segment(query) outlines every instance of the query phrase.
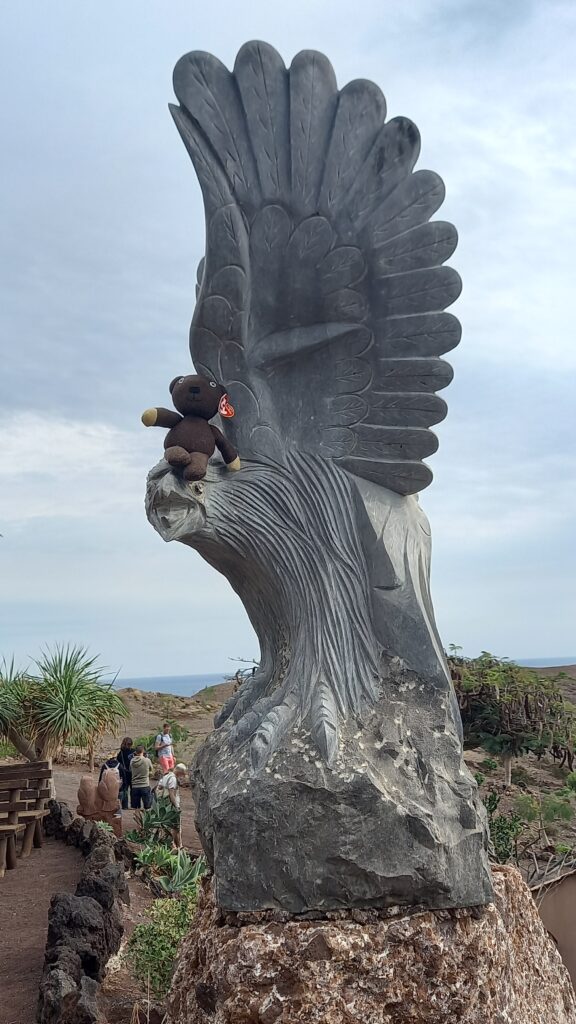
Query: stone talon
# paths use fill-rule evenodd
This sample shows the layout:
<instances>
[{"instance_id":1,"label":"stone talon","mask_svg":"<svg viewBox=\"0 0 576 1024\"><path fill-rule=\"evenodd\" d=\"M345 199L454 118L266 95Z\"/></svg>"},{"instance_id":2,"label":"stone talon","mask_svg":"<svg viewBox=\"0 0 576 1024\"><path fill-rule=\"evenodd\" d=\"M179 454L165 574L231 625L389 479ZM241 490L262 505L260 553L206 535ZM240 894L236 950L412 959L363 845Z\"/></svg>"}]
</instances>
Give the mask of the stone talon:
<instances>
[{"instance_id":1,"label":"stone talon","mask_svg":"<svg viewBox=\"0 0 576 1024\"><path fill-rule=\"evenodd\" d=\"M151 408L146 410L145 410L141 417L142 423L147 427L155 425L157 418L157 408Z\"/></svg>"},{"instance_id":2,"label":"stone talon","mask_svg":"<svg viewBox=\"0 0 576 1024\"><path fill-rule=\"evenodd\" d=\"M233 461L227 464L227 469L233 471L238 471L241 467L241 462L238 455Z\"/></svg>"}]
</instances>

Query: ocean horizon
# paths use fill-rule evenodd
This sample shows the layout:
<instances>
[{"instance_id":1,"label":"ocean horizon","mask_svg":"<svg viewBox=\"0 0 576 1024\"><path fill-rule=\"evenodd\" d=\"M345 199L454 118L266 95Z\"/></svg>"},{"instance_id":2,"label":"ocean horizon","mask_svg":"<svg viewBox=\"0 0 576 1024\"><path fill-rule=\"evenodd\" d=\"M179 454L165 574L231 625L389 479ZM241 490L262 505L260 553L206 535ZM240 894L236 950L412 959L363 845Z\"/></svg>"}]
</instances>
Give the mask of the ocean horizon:
<instances>
[{"instance_id":1,"label":"ocean horizon","mask_svg":"<svg viewBox=\"0 0 576 1024\"><path fill-rule=\"evenodd\" d=\"M179 696L192 696L209 687L223 683L226 679L231 677L233 673L229 671L225 673L208 673L184 675L139 677L126 677L118 676L115 681L115 688L120 689L132 688L148 692L156 692L172 694Z\"/></svg>"},{"instance_id":2,"label":"ocean horizon","mask_svg":"<svg viewBox=\"0 0 576 1024\"><path fill-rule=\"evenodd\" d=\"M115 687L119 689L132 688L148 692L156 692L172 694L179 696L192 696L209 687L220 684L232 676L233 672L229 671L218 673L202 673L186 675L175 675L140 677L117 677ZM572 656L557 657L513 659L516 663L525 667L543 668L548 667L561 667L576 664L576 654Z\"/></svg>"},{"instance_id":3,"label":"ocean horizon","mask_svg":"<svg viewBox=\"0 0 576 1024\"><path fill-rule=\"evenodd\" d=\"M512 659L518 664L524 667L533 667L537 668L552 667L559 667L572 665L576 665L576 655L573 656L525 659Z\"/></svg>"}]
</instances>

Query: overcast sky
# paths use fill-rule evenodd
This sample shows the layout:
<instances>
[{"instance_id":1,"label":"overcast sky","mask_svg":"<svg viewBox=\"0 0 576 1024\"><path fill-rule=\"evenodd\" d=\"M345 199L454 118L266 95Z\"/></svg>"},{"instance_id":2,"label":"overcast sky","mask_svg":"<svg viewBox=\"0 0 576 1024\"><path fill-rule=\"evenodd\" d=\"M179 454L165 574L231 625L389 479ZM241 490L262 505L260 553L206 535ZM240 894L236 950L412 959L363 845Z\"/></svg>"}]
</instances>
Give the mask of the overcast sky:
<instances>
[{"instance_id":1,"label":"overcast sky","mask_svg":"<svg viewBox=\"0 0 576 1024\"><path fill-rule=\"evenodd\" d=\"M144 476L161 454L163 433L139 425L143 408L169 402L167 383L180 372L190 372L187 335L194 299L193 281L204 243L203 208L195 174L168 113L173 63L187 50L209 49L230 67L242 42L257 37L276 45L288 64L300 48L319 48L331 58L340 86L356 76L376 80L388 99L388 116L407 114L420 128L423 146L418 166L436 169L445 180L448 195L440 216L456 223L461 241L452 262L464 279L463 296L453 308L463 323L463 343L450 357L457 375L446 393L449 416L437 429L441 448L430 462L436 478L420 498L434 533L433 594L442 638L474 654L483 649L519 658L576 655L576 346L574 342L574 239L576 235L576 3L572 0L325 0L185 2L181 0L28 0L2 5L0 314L0 652L24 664L47 642L86 643L109 666L131 677L227 670L229 657L257 657L257 645L240 603L226 581L187 548L162 542L146 521L143 508Z\"/></svg>"}]
</instances>

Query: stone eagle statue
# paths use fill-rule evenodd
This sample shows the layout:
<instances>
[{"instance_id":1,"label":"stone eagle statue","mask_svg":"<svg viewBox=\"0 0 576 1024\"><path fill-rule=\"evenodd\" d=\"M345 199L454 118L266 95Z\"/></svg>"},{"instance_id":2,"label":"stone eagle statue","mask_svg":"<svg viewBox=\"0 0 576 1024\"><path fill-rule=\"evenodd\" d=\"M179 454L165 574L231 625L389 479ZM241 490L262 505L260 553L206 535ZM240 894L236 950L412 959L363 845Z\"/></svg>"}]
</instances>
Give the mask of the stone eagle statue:
<instances>
[{"instance_id":1,"label":"stone eagle statue","mask_svg":"<svg viewBox=\"0 0 576 1024\"><path fill-rule=\"evenodd\" d=\"M217 840L227 791L238 802L238 775L258 776L260 796L273 777L283 778L288 756L333 778L358 770L381 780L382 800L390 798L403 840L427 848L464 846L479 865L475 881L449 882L443 896L422 897L427 883L409 896L381 882L374 899L452 905L485 901L490 891L484 859L484 819L477 807L474 785L462 763L459 714L435 623L429 588L430 530L416 496L433 478L424 460L436 451L438 441L430 428L446 416L447 406L438 393L450 383L453 370L441 357L460 342L460 324L446 309L459 296L461 284L457 271L444 265L457 245L454 226L432 219L444 199L444 184L434 171L414 170L420 146L418 129L404 116L386 121L385 99L377 85L358 79L339 90L329 61L319 52L302 51L288 69L272 46L252 41L240 50L232 73L211 54L193 51L175 65L174 86L179 103L170 110L198 175L206 210L206 253L198 271L197 300L189 335L195 371L226 386L237 415L221 427L241 457L242 469L233 475L213 462L204 481L186 485L164 461L149 474L146 506L151 523L166 540L177 539L195 548L230 581L246 608L262 649L259 669L225 705L197 768L198 823L210 858L221 863L220 892L224 905L241 907L224 880L225 842ZM260 899L255 882L248 904L310 907L318 897ZM209 791L219 773L218 815ZM444 825L437 823L437 802L444 803ZM329 885L320 903L332 906ZM351 887L347 903L359 905Z\"/></svg>"}]
</instances>

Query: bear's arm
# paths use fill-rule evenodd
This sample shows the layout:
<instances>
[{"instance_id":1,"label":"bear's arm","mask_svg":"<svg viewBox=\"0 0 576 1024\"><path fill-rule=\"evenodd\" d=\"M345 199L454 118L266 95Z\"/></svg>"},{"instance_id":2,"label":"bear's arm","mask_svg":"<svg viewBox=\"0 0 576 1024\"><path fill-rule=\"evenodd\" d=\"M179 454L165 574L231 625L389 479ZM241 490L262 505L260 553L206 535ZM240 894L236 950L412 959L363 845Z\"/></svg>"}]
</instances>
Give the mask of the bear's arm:
<instances>
[{"instance_id":1,"label":"bear's arm","mask_svg":"<svg viewBox=\"0 0 576 1024\"><path fill-rule=\"evenodd\" d=\"M146 410L142 415L141 419L145 426L157 426L167 428L174 428L183 418L180 414L174 411L159 407Z\"/></svg>"},{"instance_id":2,"label":"bear's arm","mask_svg":"<svg viewBox=\"0 0 576 1024\"><path fill-rule=\"evenodd\" d=\"M236 469L240 468L240 462L237 451L218 428L210 424L214 437L215 443L226 465L230 468Z\"/></svg>"}]
</instances>

